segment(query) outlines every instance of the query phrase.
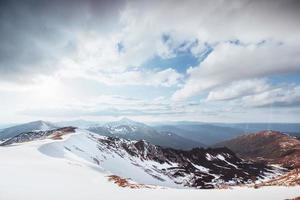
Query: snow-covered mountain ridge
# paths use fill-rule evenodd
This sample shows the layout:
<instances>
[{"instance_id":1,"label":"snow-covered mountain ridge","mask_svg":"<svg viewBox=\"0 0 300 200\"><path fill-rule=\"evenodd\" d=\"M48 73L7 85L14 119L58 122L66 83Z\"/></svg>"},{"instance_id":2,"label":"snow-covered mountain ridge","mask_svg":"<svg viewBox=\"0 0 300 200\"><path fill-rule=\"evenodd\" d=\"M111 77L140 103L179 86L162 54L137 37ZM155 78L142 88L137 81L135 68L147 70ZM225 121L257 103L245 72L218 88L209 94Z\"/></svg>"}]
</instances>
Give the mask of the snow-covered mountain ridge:
<instances>
[{"instance_id":1,"label":"snow-covered mountain ridge","mask_svg":"<svg viewBox=\"0 0 300 200\"><path fill-rule=\"evenodd\" d=\"M130 159L132 164L141 168L146 172L163 183L167 180L171 179L175 184L186 187L209 188L221 187L223 185L232 185L250 183L255 179L262 179L269 175L272 175L275 171L270 167L259 164L252 163L244 161L235 156L235 154L226 148L210 149L196 148L190 151L178 150L156 146L144 141L129 141L117 138L108 138L105 137L97 139L100 145L97 147L102 151L111 151L117 154L121 157Z\"/></svg>"},{"instance_id":2,"label":"snow-covered mountain ridge","mask_svg":"<svg viewBox=\"0 0 300 200\"><path fill-rule=\"evenodd\" d=\"M68 127L55 130L25 133L19 135L5 142L1 145L7 145L49 138L54 139L61 139L57 135L61 136L67 134L69 135L67 139L42 145L39 149L39 151L49 156L57 158L64 158L64 155L68 153L80 158L102 170L124 178L129 178L138 183L178 188L184 187L207 188L212 188L221 187L224 185L233 185L251 183L256 180L261 180L267 177L276 175L276 170L270 167L260 164L243 161L227 148L208 149L198 148L187 151L161 147L153 145L143 140L139 141L130 141L125 139L102 136L83 130L77 129L75 133L73 127Z\"/></svg>"},{"instance_id":3,"label":"snow-covered mountain ridge","mask_svg":"<svg viewBox=\"0 0 300 200\"><path fill-rule=\"evenodd\" d=\"M149 148L147 142L129 141L121 139L112 139L94 134L87 131L77 129L74 133L67 131L61 131L57 136L55 131L45 138L40 138L36 137L33 141L28 141L4 146L0 146L0 199L14 200L25 199L38 200L42 199L47 200L79 200L83 199L96 200L100 198L116 200L123 199L137 200L138 199L171 199L175 200L184 199L196 200L197 199L223 199L227 200L238 199L248 200L257 199L274 200L289 199L299 196L299 186L289 187L281 187L275 186L256 189L252 187L231 187L234 189L203 190L187 189L171 189L170 187L183 187L181 184L174 184L172 177L168 179L167 174L162 174L166 179L165 183L160 181L147 173L147 169L157 168L158 170L169 169L171 165L178 169L174 160L168 164L160 163L154 159L150 159L151 151L144 151L142 146ZM145 187L138 187L142 182L154 185L157 183L163 183L169 187L156 187L145 185ZM208 160L223 159L222 155L218 156L211 153L211 156L207 156ZM107 143L121 145L121 150L119 152L113 144L110 150L106 148ZM122 146L127 146L133 148L127 152ZM165 155L160 158L160 162L164 160ZM128 155L130 151L134 152L134 154ZM141 166L133 165L133 163L140 164ZM203 172L205 169L198 166ZM128 188L119 188L128 185ZM122 182L116 183L116 179ZM127 145L122 145L124 141ZM139 188L134 190L129 188ZM105 151L100 150L102 147Z\"/></svg>"}]
</instances>

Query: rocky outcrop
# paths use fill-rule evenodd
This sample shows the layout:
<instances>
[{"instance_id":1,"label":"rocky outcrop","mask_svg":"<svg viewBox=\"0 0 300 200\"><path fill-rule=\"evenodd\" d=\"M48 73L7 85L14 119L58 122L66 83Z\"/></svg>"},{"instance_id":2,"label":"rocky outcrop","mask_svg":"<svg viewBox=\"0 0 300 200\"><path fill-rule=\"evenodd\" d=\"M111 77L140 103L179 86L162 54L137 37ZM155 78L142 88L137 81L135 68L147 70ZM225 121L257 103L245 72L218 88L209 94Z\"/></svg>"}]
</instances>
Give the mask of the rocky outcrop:
<instances>
[{"instance_id":1,"label":"rocky outcrop","mask_svg":"<svg viewBox=\"0 0 300 200\"><path fill-rule=\"evenodd\" d=\"M188 187L205 188L213 188L220 187L223 185L233 185L251 183L256 180L261 179L268 175L272 174L274 169L263 164L244 161L236 156L232 151L227 148L206 149L202 148L196 148L186 151L169 148L165 148L151 144L145 141L129 141L124 139L109 137L102 137L98 139L99 145L98 147L100 151L108 151L117 153L125 159L128 158L134 158L139 160L139 162L132 162L132 164L137 165L159 180L164 181L163 176L159 176L160 174L171 178L174 182ZM145 165L142 163L149 163L151 161L153 165Z\"/></svg>"}]
</instances>

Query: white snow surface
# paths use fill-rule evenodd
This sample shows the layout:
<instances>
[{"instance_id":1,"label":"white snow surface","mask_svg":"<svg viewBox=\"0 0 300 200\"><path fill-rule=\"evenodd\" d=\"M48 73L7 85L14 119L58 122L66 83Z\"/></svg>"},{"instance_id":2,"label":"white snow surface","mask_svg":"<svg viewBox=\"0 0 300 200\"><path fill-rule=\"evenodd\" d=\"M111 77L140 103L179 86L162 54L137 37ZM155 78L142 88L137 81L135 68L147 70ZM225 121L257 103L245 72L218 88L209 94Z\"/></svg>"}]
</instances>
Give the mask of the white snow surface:
<instances>
[{"instance_id":1,"label":"white snow surface","mask_svg":"<svg viewBox=\"0 0 300 200\"><path fill-rule=\"evenodd\" d=\"M82 130L63 141L59 142L45 144L38 148L39 151L49 156L57 158L68 158L72 155L71 159L75 156L104 171L126 178L130 178L139 183L145 184L165 186L168 187L182 188L183 186L174 183L169 177L165 176L160 173L151 170L151 174L158 176L166 180L163 182L157 179L150 175L144 170L150 170L154 165L157 168L161 168L172 167L172 165L167 166L151 161L146 161L142 162L139 158L135 157L129 156L127 152L120 148L117 152L107 149L99 144L96 139L105 137L83 130ZM101 151L98 149L101 148Z\"/></svg>"},{"instance_id":2,"label":"white snow surface","mask_svg":"<svg viewBox=\"0 0 300 200\"><path fill-rule=\"evenodd\" d=\"M168 188L150 189L138 189L120 188L115 184L108 181L107 176L111 174L123 172L126 177L130 175L137 177L144 181L149 181L149 184L156 184L151 177L149 177L138 168L134 169L120 159L115 155L107 153L107 156L115 156L115 159L106 159L110 162L101 162L100 166L92 161L91 154L97 156L96 151L99 151L89 136L89 132L77 129L76 133L65 136L64 140L39 140L10 146L0 147L0 200L22 200L26 199L35 200L79 200L86 199L90 200L109 199L115 200L126 199L134 200L139 199L149 200L156 199L187 199L191 200L196 199L241 199L246 200L250 199L279 200L300 196L300 187L279 187L275 186L256 189L245 187L235 187L232 189L213 189L209 190L191 189L172 189ZM105 160L105 158L96 158L101 159ZM150 165L154 164L149 162Z\"/></svg>"}]
</instances>

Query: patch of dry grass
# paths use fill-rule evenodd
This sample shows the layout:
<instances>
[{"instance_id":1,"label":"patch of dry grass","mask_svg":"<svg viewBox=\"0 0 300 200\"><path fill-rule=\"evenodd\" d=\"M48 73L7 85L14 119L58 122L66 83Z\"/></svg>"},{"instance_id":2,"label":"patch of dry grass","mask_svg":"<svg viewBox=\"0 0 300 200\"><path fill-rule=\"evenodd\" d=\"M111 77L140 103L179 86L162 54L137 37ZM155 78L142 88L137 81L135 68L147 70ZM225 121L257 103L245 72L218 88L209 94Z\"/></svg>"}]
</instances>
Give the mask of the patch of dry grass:
<instances>
[{"instance_id":1,"label":"patch of dry grass","mask_svg":"<svg viewBox=\"0 0 300 200\"><path fill-rule=\"evenodd\" d=\"M116 175L110 175L109 177L108 175L108 180L115 183L116 184L120 187L127 188L135 189L146 188L153 188L155 187L143 184L130 183L130 181L128 179L122 178Z\"/></svg>"}]
</instances>

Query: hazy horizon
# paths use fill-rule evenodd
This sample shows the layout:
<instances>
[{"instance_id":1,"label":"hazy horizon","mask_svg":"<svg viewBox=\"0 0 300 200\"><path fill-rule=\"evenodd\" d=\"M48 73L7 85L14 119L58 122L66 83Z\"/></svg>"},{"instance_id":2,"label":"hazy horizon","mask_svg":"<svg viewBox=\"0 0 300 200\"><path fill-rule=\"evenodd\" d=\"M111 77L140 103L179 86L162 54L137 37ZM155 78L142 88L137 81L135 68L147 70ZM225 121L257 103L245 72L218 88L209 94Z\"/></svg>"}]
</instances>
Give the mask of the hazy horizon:
<instances>
[{"instance_id":1,"label":"hazy horizon","mask_svg":"<svg viewBox=\"0 0 300 200\"><path fill-rule=\"evenodd\" d=\"M125 117L116 117L118 118L114 118L103 120L89 120L81 118L70 119L60 120L55 120L53 121L40 119L36 119L29 121L21 121L4 123L0 122L0 128L6 128L12 126L24 124L34 122L42 121L57 124L55 123L72 122L83 122L90 123L101 124L118 121L125 119L132 120L132 121L144 123L148 125L159 125L178 124L182 123L191 124L213 124L217 125L226 124L250 124L248 125L255 124L271 124L269 125L276 124L300 124L299 122L222 122L214 121L210 122L200 121L191 121L193 120L187 121L182 120L178 121L177 120L169 121L168 120L162 121L154 121L156 120L150 121L136 120L136 119Z\"/></svg>"}]
</instances>

